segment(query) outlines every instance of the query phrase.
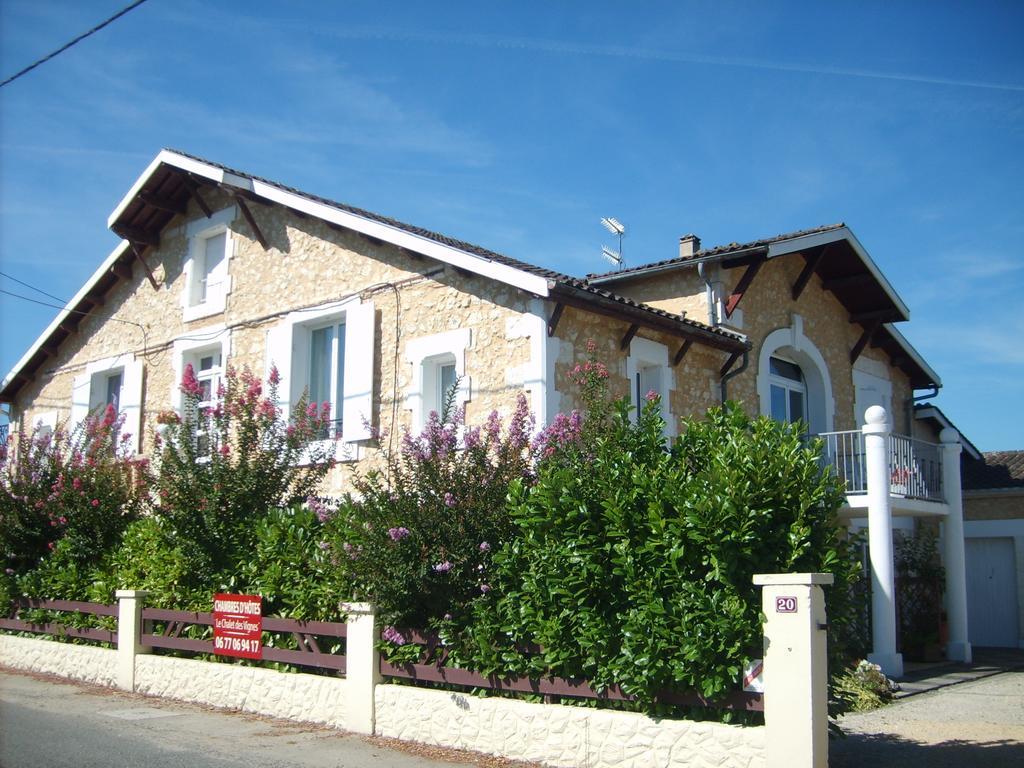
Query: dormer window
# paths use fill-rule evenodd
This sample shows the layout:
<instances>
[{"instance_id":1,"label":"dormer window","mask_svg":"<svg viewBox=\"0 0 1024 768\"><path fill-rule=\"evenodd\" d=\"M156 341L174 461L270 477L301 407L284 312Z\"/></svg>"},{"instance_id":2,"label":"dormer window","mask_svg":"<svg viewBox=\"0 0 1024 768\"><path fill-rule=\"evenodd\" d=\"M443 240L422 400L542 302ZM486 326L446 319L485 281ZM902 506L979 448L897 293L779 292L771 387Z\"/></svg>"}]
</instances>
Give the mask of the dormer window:
<instances>
[{"instance_id":1,"label":"dormer window","mask_svg":"<svg viewBox=\"0 0 1024 768\"><path fill-rule=\"evenodd\" d=\"M226 298L230 290L229 261L232 255L233 243L229 226L237 214L237 209L233 206L216 213L210 217L194 221L187 226L188 252L184 268L185 284L182 303L184 320L193 320L224 312L226 305Z\"/></svg>"}]
</instances>

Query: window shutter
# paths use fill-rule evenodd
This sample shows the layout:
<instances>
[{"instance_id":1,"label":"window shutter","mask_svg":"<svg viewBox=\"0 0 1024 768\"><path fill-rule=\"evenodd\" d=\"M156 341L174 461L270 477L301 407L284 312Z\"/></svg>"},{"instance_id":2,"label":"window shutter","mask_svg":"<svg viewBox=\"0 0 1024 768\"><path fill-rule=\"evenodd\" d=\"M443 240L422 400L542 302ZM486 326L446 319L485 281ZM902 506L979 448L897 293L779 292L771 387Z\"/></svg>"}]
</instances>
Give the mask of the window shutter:
<instances>
[{"instance_id":1,"label":"window shutter","mask_svg":"<svg viewBox=\"0 0 1024 768\"><path fill-rule=\"evenodd\" d=\"M134 455L139 452L142 422L143 388L143 373L144 363L140 359L125 364L123 375L121 401L121 410L125 415L122 431L130 435L129 445Z\"/></svg>"},{"instance_id":2,"label":"window shutter","mask_svg":"<svg viewBox=\"0 0 1024 768\"><path fill-rule=\"evenodd\" d=\"M286 421L290 415L290 407L294 400L291 389L292 347L292 327L289 323L283 322L268 330L266 338L266 369L265 374L268 379L272 367L276 366L280 379L278 387L278 405Z\"/></svg>"},{"instance_id":3,"label":"window shutter","mask_svg":"<svg viewBox=\"0 0 1024 768\"><path fill-rule=\"evenodd\" d=\"M343 441L348 442L371 438L374 357L375 345L375 315L373 302L366 302L347 311L345 317L345 351L342 419Z\"/></svg>"},{"instance_id":4,"label":"window shutter","mask_svg":"<svg viewBox=\"0 0 1024 768\"><path fill-rule=\"evenodd\" d=\"M73 385L71 409L71 416L69 426L69 430L73 432L89 415L91 374L83 374L74 378Z\"/></svg>"}]
</instances>

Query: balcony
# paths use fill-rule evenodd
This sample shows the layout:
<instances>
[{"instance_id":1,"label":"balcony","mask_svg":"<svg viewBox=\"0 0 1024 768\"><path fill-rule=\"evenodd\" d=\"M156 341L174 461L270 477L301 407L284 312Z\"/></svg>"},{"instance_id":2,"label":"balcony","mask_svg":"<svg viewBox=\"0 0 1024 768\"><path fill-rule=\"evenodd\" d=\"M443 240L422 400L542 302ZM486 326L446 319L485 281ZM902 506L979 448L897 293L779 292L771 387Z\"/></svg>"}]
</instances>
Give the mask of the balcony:
<instances>
[{"instance_id":1,"label":"balcony","mask_svg":"<svg viewBox=\"0 0 1024 768\"><path fill-rule=\"evenodd\" d=\"M886 447L890 496L898 499L945 503L942 482L942 446L902 435L891 434L886 437ZM822 462L831 467L836 474L846 485L848 497L868 494L868 476L864 433L860 430L823 433L817 436L823 441Z\"/></svg>"}]
</instances>

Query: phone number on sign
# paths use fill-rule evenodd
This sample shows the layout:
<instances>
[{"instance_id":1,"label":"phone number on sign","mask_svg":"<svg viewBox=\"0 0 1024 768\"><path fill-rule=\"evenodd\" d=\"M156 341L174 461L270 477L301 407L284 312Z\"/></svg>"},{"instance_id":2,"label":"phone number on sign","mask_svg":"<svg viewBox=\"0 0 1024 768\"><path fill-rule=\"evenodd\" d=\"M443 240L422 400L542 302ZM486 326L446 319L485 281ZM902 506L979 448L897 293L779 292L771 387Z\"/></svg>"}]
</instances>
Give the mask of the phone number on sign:
<instances>
[{"instance_id":1,"label":"phone number on sign","mask_svg":"<svg viewBox=\"0 0 1024 768\"><path fill-rule=\"evenodd\" d=\"M256 639L249 639L225 637L214 637L214 646L215 650L224 650L240 652L256 652L260 650L260 641Z\"/></svg>"}]
</instances>

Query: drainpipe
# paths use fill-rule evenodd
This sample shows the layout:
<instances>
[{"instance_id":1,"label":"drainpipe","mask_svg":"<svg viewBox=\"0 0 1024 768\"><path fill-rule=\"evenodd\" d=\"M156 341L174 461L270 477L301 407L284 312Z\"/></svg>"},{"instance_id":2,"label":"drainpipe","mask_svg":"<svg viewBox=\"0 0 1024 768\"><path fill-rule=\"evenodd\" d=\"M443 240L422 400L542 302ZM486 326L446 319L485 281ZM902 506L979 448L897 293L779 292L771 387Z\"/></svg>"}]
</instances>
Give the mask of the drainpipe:
<instances>
[{"instance_id":1,"label":"drainpipe","mask_svg":"<svg viewBox=\"0 0 1024 768\"><path fill-rule=\"evenodd\" d=\"M737 368L726 373L721 380L721 398L723 405L727 400L727 391L728 381L734 377L744 372L749 363L749 352L744 350L741 365Z\"/></svg>"},{"instance_id":2,"label":"drainpipe","mask_svg":"<svg viewBox=\"0 0 1024 768\"><path fill-rule=\"evenodd\" d=\"M704 262L698 262L698 275L704 281L706 288L706 298L708 306L708 310L709 324L713 327L718 327L719 321L717 314L713 287L709 278L707 277Z\"/></svg>"}]
</instances>

